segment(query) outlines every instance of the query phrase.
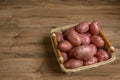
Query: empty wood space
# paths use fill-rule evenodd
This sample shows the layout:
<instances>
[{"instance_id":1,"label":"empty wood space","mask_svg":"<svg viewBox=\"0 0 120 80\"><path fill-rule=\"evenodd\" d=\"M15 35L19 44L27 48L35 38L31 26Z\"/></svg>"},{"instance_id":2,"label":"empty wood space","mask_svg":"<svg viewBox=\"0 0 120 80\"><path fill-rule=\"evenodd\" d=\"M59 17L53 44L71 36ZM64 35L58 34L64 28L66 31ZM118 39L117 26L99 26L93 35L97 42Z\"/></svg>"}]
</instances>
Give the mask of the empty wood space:
<instances>
[{"instance_id":1,"label":"empty wood space","mask_svg":"<svg viewBox=\"0 0 120 80\"><path fill-rule=\"evenodd\" d=\"M120 1L118 0L0 0L0 80L120 80L120 30L119 32L120 26ZM94 20L98 20L100 24L100 26L110 41L116 49L116 51L117 59L113 62L109 64L95 68L87 70L82 71L74 74L68 75L62 73L59 67L55 56L52 47L50 39L50 30L56 27L58 27L74 23L77 23L83 21L85 21L90 22Z\"/></svg>"}]
</instances>

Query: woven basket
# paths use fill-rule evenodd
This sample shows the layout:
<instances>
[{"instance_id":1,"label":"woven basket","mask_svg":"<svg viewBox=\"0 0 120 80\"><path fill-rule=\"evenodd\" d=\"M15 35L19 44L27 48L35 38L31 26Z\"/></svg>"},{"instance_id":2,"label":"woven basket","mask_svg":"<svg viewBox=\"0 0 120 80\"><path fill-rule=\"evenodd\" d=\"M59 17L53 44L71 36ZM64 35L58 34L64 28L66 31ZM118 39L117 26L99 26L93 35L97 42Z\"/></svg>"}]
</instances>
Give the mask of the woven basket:
<instances>
[{"instance_id":1,"label":"woven basket","mask_svg":"<svg viewBox=\"0 0 120 80\"><path fill-rule=\"evenodd\" d=\"M111 62L115 60L116 58L115 53L115 49L114 48L106 38L104 34L100 28L100 36L102 37L106 44L106 46L109 52L110 57L111 55L110 59L109 59L106 61L104 61L90 65L86 66L82 66L78 68L72 69L66 69L63 64L64 62L63 57L62 57L59 49L57 48L58 42L57 43L55 32L62 31L64 31L68 29L77 25L78 24L73 24L69 25L61 27L56 28L51 30L51 39L54 51L56 56L61 69L63 72L68 73L78 72L82 70L90 69L91 68L100 66Z\"/></svg>"}]
</instances>

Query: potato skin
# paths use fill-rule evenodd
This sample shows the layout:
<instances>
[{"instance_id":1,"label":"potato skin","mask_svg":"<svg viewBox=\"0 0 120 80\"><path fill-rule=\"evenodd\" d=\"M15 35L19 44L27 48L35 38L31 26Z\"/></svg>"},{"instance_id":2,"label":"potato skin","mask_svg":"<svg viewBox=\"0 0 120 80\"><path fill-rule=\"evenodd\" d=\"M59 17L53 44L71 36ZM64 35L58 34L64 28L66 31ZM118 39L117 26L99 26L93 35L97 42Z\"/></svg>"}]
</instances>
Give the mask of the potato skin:
<instances>
[{"instance_id":1,"label":"potato skin","mask_svg":"<svg viewBox=\"0 0 120 80\"><path fill-rule=\"evenodd\" d=\"M63 40L64 40L64 36L62 32L60 30L59 32L55 32L57 41L59 42Z\"/></svg>"},{"instance_id":2,"label":"potato skin","mask_svg":"<svg viewBox=\"0 0 120 80\"><path fill-rule=\"evenodd\" d=\"M88 31L89 29L89 23L85 22L82 22L76 26L76 31L80 33L83 33Z\"/></svg>"},{"instance_id":3,"label":"potato skin","mask_svg":"<svg viewBox=\"0 0 120 80\"><path fill-rule=\"evenodd\" d=\"M73 51L74 57L82 60L87 60L91 58L92 56L93 58L93 54L91 54L91 48L87 45L81 45L79 46L78 46L74 48L73 47Z\"/></svg>"},{"instance_id":4,"label":"potato skin","mask_svg":"<svg viewBox=\"0 0 120 80\"><path fill-rule=\"evenodd\" d=\"M79 34L81 39L81 44L86 45L90 43L90 37L86 34Z\"/></svg>"},{"instance_id":5,"label":"potato skin","mask_svg":"<svg viewBox=\"0 0 120 80\"><path fill-rule=\"evenodd\" d=\"M97 58L96 57L92 57L92 58L84 62L84 64L85 66L93 64L98 62Z\"/></svg>"},{"instance_id":6,"label":"potato skin","mask_svg":"<svg viewBox=\"0 0 120 80\"><path fill-rule=\"evenodd\" d=\"M81 40L79 36L79 32L78 34L74 29L75 28L72 28L68 29L65 33L65 35L70 42L75 46L77 46L81 44Z\"/></svg>"},{"instance_id":7,"label":"potato skin","mask_svg":"<svg viewBox=\"0 0 120 80\"><path fill-rule=\"evenodd\" d=\"M83 65L83 61L78 59L72 58L70 59L64 64L65 68L72 69L77 68Z\"/></svg>"},{"instance_id":8,"label":"potato skin","mask_svg":"<svg viewBox=\"0 0 120 80\"><path fill-rule=\"evenodd\" d=\"M69 58L67 53L62 51L61 50L61 54L64 60L65 63Z\"/></svg>"},{"instance_id":9,"label":"potato skin","mask_svg":"<svg viewBox=\"0 0 120 80\"><path fill-rule=\"evenodd\" d=\"M96 55L97 51L97 47L93 44L88 45L90 46L92 51L90 52L94 55Z\"/></svg>"},{"instance_id":10,"label":"potato skin","mask_svg":"<svg viewBox=\"0 0 120 80\"><path fill-rule=\"evenodd\" d=\"M98 51L96 55L97 58L99 62L108 60L110 58L108 54L105 50L101 49L99 50Z\"/></svg>"},{"instance_id":11,"label":"potato skin","mask_svg":"<svg viewBox=\"0 0 120 80\"><path fill-rule=\"evenodd\" d=\"M90 25L90 30L91 34L95 35L99 34L99 29L98 22L97 21L93 21Z\"/></svg>"},{"instance_id":12,"label":"potato skin","mask_svg":"<svg viewBox=\"0 0 120 80\"><path fill-rule=\"evenodd\" d=\"M74 56L73 52L74 50L75 49L71 49L68 53L68 56L71 58L75 57Z\"/></svg>"},{"instance_id":13,"label":"potato skin","mask_svg":"<svg viewBox=\"0 0 120 80\"><path fill-rule=\"evenodd\" d=\"M104 40L99 36L95 35L91 37L91 41L95 46L99 48L103 47L105 43L104 44Z\"/></svg>"},{"instance_id":14,"label":"potato skin","mask_svg":"<svg viewBox=\"0 0 120 80\"><path fill-rule=\"evenodd\" d=\"M64 40L60 42L58 46L58 48L62 51L68 51L72 48L72 44L68 41L66 40Z\"/></svg>"}]
</instances>

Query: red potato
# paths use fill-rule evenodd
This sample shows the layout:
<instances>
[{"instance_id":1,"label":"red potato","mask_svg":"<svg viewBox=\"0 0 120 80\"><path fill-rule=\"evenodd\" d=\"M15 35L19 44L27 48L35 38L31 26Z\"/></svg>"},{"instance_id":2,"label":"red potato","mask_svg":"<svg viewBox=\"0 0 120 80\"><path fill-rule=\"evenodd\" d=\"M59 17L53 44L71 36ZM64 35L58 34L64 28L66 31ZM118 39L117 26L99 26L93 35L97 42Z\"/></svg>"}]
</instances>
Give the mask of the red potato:
<instances>
[{"instance_id":1,"label":"red potato","mask_svg":"<svg viewBox=\"0 0 120 80\"><path fill-rule=\"evenodd\" d=\"M54 33L56 34L56 38L59 43L61 41L64 40L64 37L62 32L61 31Z\"/></svg>"},{"instance_id":2,"label":"red potato","mask_svg":"<svg viewBox=\"0 0 120 80\"><path fill-rule=\"evenodd\" d=\"M63 58L65 62L68 60L68 54L65 52L61 52Z\"/></svg>"},{"instance_id":3,"label":"red potato","mask_svg":"<svg viewBox=\"0 0 120 80\"><path fill-rule=\"evenodd\" d=\"M76 25L76 31L80 33L83 33L88 31L89 29L89 23L85 22L81 22L77 27Z\"/></svg>"},{"instance_id":4,"label":"red potato","mask_svg":"<svg viewBox=\"0 0 120 80\"><path fill-rule=\"evenodd\" d=\"M108 60L110 58L108 54L105 50L101 49L97 52L96 56L99 62Z\"/></svg>"},{"instance_id":5,"label":"red potato","mask_svg":"<svg viewBox=\"0 0 120 80\"><path fill-rule=\"evenodd\" d=\"M73 53L74 49L71 49L68 53L69 57L72 58L74 57L74 54Z\"/></svg>"},{"instance_id":6,"label":"red potato","mask_svg":"<svg viewBox=\"0 0 120 80\"><path fill-rule=\"evenodd\" d=\"M91 37L91 41L95 46L100 48L104 46L105 42L104 44L104 40L99 36L95 35Z\"/></svg>"},{"instance_id":7,"label":"red potato","mask_svg":"<svg viewBox=\"0 0 120 80\"><path fill-rule=\"evenodd\" d=\"M72 58L70 59L64 64L65 68L71 69L76 68L77 68L83 65L83 61L78 59Z\"/></svg>"},{"instance_id":8,"label":"red potato","mask_svg":"<svg viewBox=\"0 0 120 80\"><path fill-rule=\"evenodd\" d=\"M90 46L92 51L90 52L94 55L96 55L97 51L97 47L93 44L88 45Z\"/></svg>"},{"instance_id":9,"label":"red potato","mask_svg":"<svg viewBox=\"0 0 120 80\"><path fill-rule=\"evenodd\" d=\"M87 60L91 58L92 56L93 58L93 54L91 54L91 48L87 45L80 45L82 46L78 46L74 48L73 47L73 51L74 57L82 60Z\"/></svg>"},{"instance_id":10,"label":"red potato","mask_svg":"<svg viewBox=\"0 0 120 80\"><path fill-rule=\"evenodd\" d=\"M68 51L72 48L72 44L68 41L66 40L64 40L60 42L58 46L58 48L62 51Z\"/></svg>"},{"instance_id":11,"label":"red potato","mask_svg":"<svg viewBox=\"0 0 120 80\"><path fill-rule=\"evenodd\" d=\"M81 40L81 44L85 45L90 43L90 37L86 34L80 34Z\"/></svg>"},{"instance_id":12,"label":"red potato","mask_svg":"<svg viewBox=\"0 0 120 80\"><path fill-rule=\"evenodd\" d=\"M97 21L93 21L90 25L90 30L91 34L95 35L98 34L99 34L99 29L98 22Z\"/></svg>"},{"instance_id":13,"label":"red potato","mask_svg":"<svg viewBox=\"0 0 120 80\"><path fill-rule=\"evenodd\" d=\"M81 44L81 38L79 37L79 33L78 33L72 28L68 29L65 33L65 35L70 42L75 46L77 46Z\"/></svg>"},{"instance_id":14,"label":"red potato","mask_svg":"<svg viewBox=\"0 0 120 80\"><path fill-rule=\"evenodd\" d=\"M97 58L96 57L92 57L92 58L84 62L84 64L85 66L93 64L98 62Z\"/></svg>"}]
</instances>

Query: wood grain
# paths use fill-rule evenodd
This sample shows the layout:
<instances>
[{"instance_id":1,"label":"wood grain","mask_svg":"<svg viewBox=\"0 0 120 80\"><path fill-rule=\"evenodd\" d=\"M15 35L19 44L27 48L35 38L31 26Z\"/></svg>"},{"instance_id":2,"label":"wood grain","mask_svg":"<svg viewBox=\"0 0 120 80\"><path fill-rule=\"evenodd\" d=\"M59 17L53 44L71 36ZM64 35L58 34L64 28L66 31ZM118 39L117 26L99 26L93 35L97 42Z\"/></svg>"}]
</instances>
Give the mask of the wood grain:
<instances>
[{"instance_id":1,"label":"wood grain","mask_svg":"<svg viewBox=\"0 0 120 80\"><path fill-rule=\"evenodd\" d=\"M120 46L120 30L119 32L120 26L120 1L118 0L64 0L0 0L0 80L79 80L77 79L84 80L91 80L89 79L96 80L102 80L100 79L107 80L119 80L120 78L120 56L119 52ZM86 21L90 22L94 20L98 20L100 22L100 26L103 30L103 31L116 49L116 53L117 57L116 61L113 62L109 64L96 68L83 71L74 74L68 75L64 74L61 72L57 62L51 45L50 36L50 30L56 27L64 26L64 25L81 22L82 21Z\"/></svg>"}]
</instances>

